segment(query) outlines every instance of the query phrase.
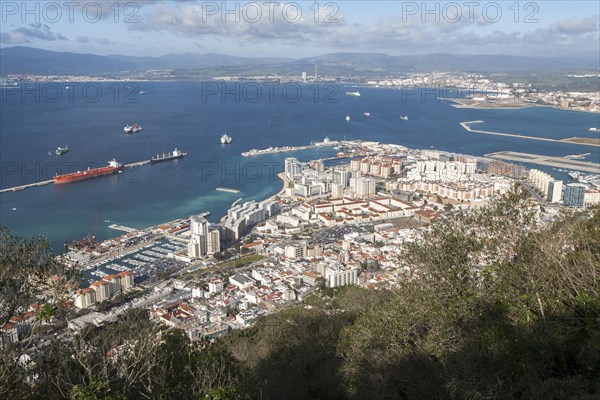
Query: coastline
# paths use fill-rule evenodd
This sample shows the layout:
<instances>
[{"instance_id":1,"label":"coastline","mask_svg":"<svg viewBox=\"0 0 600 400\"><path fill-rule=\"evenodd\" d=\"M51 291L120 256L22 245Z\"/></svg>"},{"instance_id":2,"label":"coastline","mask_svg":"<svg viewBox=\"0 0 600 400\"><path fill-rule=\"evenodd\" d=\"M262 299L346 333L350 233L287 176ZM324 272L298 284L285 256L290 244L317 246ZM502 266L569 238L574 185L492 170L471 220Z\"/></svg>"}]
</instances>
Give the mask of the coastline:
<instances>
[{"instance_id":1,"label":"coastline","mask_svg":"<svg viewBox=\"0 0 600 400\"><path fill-rule=\"evenodd\" d=\"M559 143L507 140L498 136L479 137L466 135L457 122L464 120L490 119L485 111L457 110L439 102L419 103L417 95L407 99L415 109L401 112L414 115L404 136L397 134L398 119L394 104L388 99L402 99L398 89L381 88L363 94L363 99L394 116L390 119L377 117L372 107L373 118L362 124L345 124L342 118L330 118L327 113L317 115L309 122L319 129L318 133L299 125L304 121L289 122L301 139L289 144L275 128L256 139L247 134L243 120L238 126L232 121L240 139L234 147L222 149L211 133L210 141L218 151L208 151L194 138L201 133L187 134L184 129L174 136L177 144L194 154L178 167L169 164L139 169L139 176L126 174L70 187L47 186L20 192L0 194L2 225L6 224L16 234L27 237L43 233L52 241L54 248L60 251L64 242L78 239L89 230L94 230L96 215L99 222L96 235L100 241L120 234L108 229L102 221L108 219L133 227L142 228L209 209L214 212L210 222L217 222L237 196L213 191L218 185L243 190L245 195L262 199L281 193L283 184L276 182L277 169L270 177L265 173L258 184L244 182L227 184L218 179L195 180L199 175L193 166L195 160L201 163L209 160L224 161L230 152L242 163L278 160L281 169L285 153L258 159L241 159L239 152L252 147L263 148L273 145L306 144L312 140L320 140L325 133L333 139L342 139L347 133L349 139L363 139L408 145L412 148L429 149L431 145L440 150L479 155L501 150L527 151L535 154L536 144L542 144L540 153L553 154L555 145L559 155L585 151ZM145 160L148 150L136 144L149 136L123 137L120 125L110 120L106 125L117 125L117 132L106 134L105 124L83 105L81 110L68 108L69 121L93 121L94 149L67 153L61 162L74 160L103 162L117 150L132 160ZM168 130L168 121L161 121L159 110L164 102L152 93L171 95L177 103L198 88L183 85L157 83L143 88L149 92L144 99L144 107L149 111L144 119L156 132ZM496 114L501 117L510 113L522 125L515 129L533 133L539 128L542 134L553 126L541 118L551 113L552 120L569 120L586 130L597 119L581 114L561 114L537 108L522 111ZM23 132L7 130L7 143L16 143L12 147L4 146L2 153L7 155L7 161L24 162L30 165L44 164L49 146L32 142L28 149ZM81 136L76 133L77 124L73 124L72 130L58 128L50 141L75 145ZM421 136L417 131L426 129L423 124L429 109L439 115L440 129ZM289 154L300 159L322 157L335 150L316 150ZM173 137L157 134L157 147L170 149ZM52 120L36 115L22 105L17 107L39 123ZM3 127L21 123L10 113L2 123ZM113 104L104 95L105 105L117 115L122 106ZM155 185L154 181L169 176L174 184ZM181 102L182 109L194 109L194 102ZM499 122L492 130L512 132ZM220 132L221 127L217 121L211 131ZM222 112L228 112L228 106L217 104ZM9 182L19 182L8 173ZM139 183L129 184L130 178L138 179ZM359 104L356 109L361 112L367 109ZM194 115L189 124L199 122ZM118 140L119 148L114 147L113 139ZM487 129L482 126L471 125L475 129ZM161 191L160 196L155 196L157 186ZM66 208L63 199L73 206ZM597 146L591 158L597 157Z\"/></svg>"},{"instance_id":2,"label":"coastline","mask_svg":"<svg viewBox=\"0 0 600 400\"><path fill-rule=\"evenodd\" d=\"M508 103L505 105L496 103L482 102L477 102L471 105L464 102L463 99L445 98L440 98L438 99L448 101L451 103L450 106L457 109L474 109L478 110L501 109L511 110L518 109L524 109L538 107L543 107L543 106L534 104L530 104Z\"/></svg>"},{"instance_id":3,"label":"coastline","mask_svg":"<svg viewBox=\"0 0 600 400\"><path fill-rule=\"evenodd\" d=\"M271 198L280 197L284 195L287 187L287 185L289 182L289 180L284 172L281 172L277 175L282 182L283 186L281 190L276 194L270 197Z\"/></svg>"},{"instance_id":4,"label":"coastline","mask_svg":"<svg viewBox=\"0 0 600 400\"><path fill-rule=\"evenodd\" d=\"M600 114L600 111L594 111L571 108L565 108L553 105L524 104L514 103L510 105L504 105L496 103L478 102L472 105L465 104L458 99L446 98L440 98L438 99L451 102L450 106L457 109L491 110L516 110L532 108L550 108L563 111L569 111L586 113L591 114Z\"/></svg>"},{"instance_id":5,"label":"coastline","mask_svg":"<svg viewBox=\"0 0 600 400\"><path fill-rule=\"evenodd\" d=\"M532 136L509 133L496 132L480 130L473 128L469 125L485 123L483 120L478 120L474 121L468 121L460 122L460 124L467 132L480 134L501 136L533 140L573 144L579 145L596 147L600 147L600 142L596 142L592 141L587 143L585 141L587 138L571 137L573 138L557 139L547 138ZM582 139L583 141L577 141L577 139ZM588 138L591 140L597 138Z\"/></svg>"}]
</instances>

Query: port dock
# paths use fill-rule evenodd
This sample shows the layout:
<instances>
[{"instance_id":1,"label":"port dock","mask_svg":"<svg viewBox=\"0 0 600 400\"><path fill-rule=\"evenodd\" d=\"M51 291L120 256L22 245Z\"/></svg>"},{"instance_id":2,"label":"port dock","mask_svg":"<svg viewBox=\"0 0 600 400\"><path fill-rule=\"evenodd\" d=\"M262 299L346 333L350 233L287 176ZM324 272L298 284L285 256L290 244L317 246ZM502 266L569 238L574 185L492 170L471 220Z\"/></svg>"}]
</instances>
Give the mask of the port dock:
<instances>
[{"instance_id":1,"label":"port dock","mask_svg":"<svg viewBox=\"0 0 600 400\"><path fill-rule=\"evenodd\" d=\"M600 173L600 164L591 162L575 160L571 158L546 156L533 154L508 151L503 151L487 154L486 157L487 157L509 161L515 161L548 166L594 173Z\"/></svg>"},{"instance_id":2,"label":"port dock","mask_svg":"<svg viewBox=\"0 0 600 400\"><path fill-rule=\"evenodd\" d=\"M150 160L146 160L142 161L133 163L127 164L124 165L125 168L129 168L141 166L145 165L150 164Z\"/></svg>"},{"instance_id":3,"label":"port dock","mask_svg":"<svg viewBox=\"0 0 600 400\"><path fill-rule=\"evenodd\" d=\"M34 187L38 187L46 185L53 183L53 180L45 180L47 181L42 181L18 186L4 189L0 189L0 193L11 192L19 191L25 189Z\"/></svg>"},{"instance_id":4,"label":"port dock","mask_svg":"<svg viewBox=\"0 0 600 400\"><path fill-rule=\"evenodd\" d=\"M240 154L245 157L262 155L269 154L289 152L321 148L326 147L332 146L336 146L342 144L342 142L336 141L332 141L327 138L323 142L313 143L309 145L297 146L292 146L272 147L265 149L259 150L255 149L244 152Z\"/></svg>"},{"instance_id":5,"label":"port dock","mask_svg":"<svg viewBox=\"0 0 600 400\"><path fill-rule=\"evenodd\" d=\"M228 188L221 187L217 187L216 190L222 192L235 193L239 193L240 191L240 190Z\"/></svg>"},{"instance_id":6,"label":"port dock","mask_svg":"<svg viewBox=\"0 0 600 400\"><path fill-rule=\"evenodd\" d=\"M22 190L29 188L38 187L51 184L55 181L52 179L48 179L50 180L46 180L27 184L8 188L0 189L0 193L14 192ZM137 167L146 165L151 163L151 160L146 160L125 164L123 165L125 169Z\"/></svg>"},{"instance_id":7,"label":"port dock","mask_svg":"<svg viewBox=\"0 0 600 400\"><path fill-rule=\"evenodd\" d=\"M114 224L112 224L108 226L108 228L124 232L131 233L138 232L138 230L136 229L120 225Z\"/></svg>"},{"instance_id":8,"label":"port dock","mask_svg":"<svg viewBox=\"0 0 600 400\"><path fill-rule=\"evenodd\" d=\"M509 133L504 133L474 129L469 125L485 123L483 120L477 120L475 121L471 121L461 122L460 124L463 128L469 132L483 134L499 136L511 137L523 139L535 140L553 142L574 144L588 146L600 146L600 140L595 142L593 138L582 138L576 137L561 139L555 139L524 135Z\"/></svg>"}]
</instances>

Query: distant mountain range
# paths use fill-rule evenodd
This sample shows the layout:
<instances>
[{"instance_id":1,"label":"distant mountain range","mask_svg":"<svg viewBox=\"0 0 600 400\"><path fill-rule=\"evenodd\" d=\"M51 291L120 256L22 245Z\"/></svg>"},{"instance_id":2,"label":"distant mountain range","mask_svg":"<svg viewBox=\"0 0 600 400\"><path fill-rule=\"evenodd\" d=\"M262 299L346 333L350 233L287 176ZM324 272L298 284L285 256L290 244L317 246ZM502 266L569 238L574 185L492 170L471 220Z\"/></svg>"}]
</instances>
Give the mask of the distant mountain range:
<instances>
[{"instance_id":1,"label":"distant mountain range","mask_svg":"<svg viewBox=\"0 0 600 400\"><path fill-rule=\"evenodd\" d=\"M377 76L409 72L461 71L466 72L510 72L536 70L569 69L598 69L598 60L581 60L563 57L532 57L501 55L471 55L437 54L395 56L379 53L336 53L301 59L255 57L251 58L212 53L202 54L187 53L166 55L158 57L141 57L117 55L104 56L65 52L57 52L28 47L17 46L0 49L0 74L64 74L117 75L156 69L172 69L182 71L211 71L218 74L220 69L229 74L264 71L270 73L299 74L302 70L312 74L316 64L320 75L355 76Z\"/></svg>"}]
</instances>

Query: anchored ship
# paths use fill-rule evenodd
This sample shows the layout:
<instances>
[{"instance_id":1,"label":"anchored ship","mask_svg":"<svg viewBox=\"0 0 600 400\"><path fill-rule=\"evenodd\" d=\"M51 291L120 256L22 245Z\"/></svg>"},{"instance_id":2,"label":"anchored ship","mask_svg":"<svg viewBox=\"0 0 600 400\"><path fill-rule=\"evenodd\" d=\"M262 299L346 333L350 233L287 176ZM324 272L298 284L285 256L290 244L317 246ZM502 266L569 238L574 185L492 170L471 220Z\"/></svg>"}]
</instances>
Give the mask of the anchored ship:
<instances>
[{"instance_id":1,"label":"anchored ship","mask_svg":"<svg viewBox=\"0 0 600 400\"><path fill-rule=\"evenodd\" d=\"M55 149L55 154L60 156L61 155L69 151L68 146L63 147L65 148L57 147L56 151Z\"/></svg>"},{"instance_id":2,"label":"anchored ship","mask_svg":"<svg viewBox=\"0 0 600 400\"><path fill-rule=\"evenodd\" d=\"M127 134L133 134L138 132L142 130L142 127L136 123L137 124L131 125L133 126L127 125L124 128L124 133Z\"/></svg>"},{"instance_id":3,"label":"anchored ship","mask_svg":"<svg viewBox=\"0 0 600 400\"><path fill-rule=\"evenodd\" d=\"M60 175L56 175L53 180L55 184L62 184L74 182L82 180L90 179L96 177L115 173L123 170L125 167L114 159L108 162L108 166L97 168L89 168L84 171L79 171L72 173Z\"/></svg>"},{"instance_id":4,"label":"anchored ship","mask_svg":"<svg viewBox=\"0 0 600 400\"><path fill-rule=\"evenodd\" d=\"M176 147L173 152L167 153L163 153L162 155L158 154L155 156L151 158L150 162L152 163L156 163L173 159L176 159L181 158L187 155L187 153L179 151Z\"/></svg>"},{"instance_id":5,"label":"anchored ship","mask_svg":"<svg viewBox=\"0 0 600 400\"><path fill-rule=\"evenodd\" d=\"M221 138L220 140L222 144L230 144L232 142L232 138L228 135L225 133Z\"/></svg>"}]
</instances>

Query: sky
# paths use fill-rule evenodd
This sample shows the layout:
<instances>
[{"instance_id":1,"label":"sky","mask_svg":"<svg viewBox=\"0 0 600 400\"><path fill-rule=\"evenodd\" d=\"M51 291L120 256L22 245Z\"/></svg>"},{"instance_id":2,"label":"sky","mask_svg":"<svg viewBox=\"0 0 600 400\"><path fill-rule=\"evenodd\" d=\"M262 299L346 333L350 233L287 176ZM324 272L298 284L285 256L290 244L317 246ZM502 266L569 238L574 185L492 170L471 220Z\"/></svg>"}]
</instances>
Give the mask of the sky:
<instances>
[{"instance_id":1,"label":"sky","mask_svg":"<svg viewBox=\"0 0 600 400\"><path fill-rule=\"evenodd\" d=\"M302 58L337 52L378 52L392 55L442 53L467 54L498 54L577 57L598 60L600 56L599 18L600 1L543 0L539 1L357 1L198 1L190 0L100 1L20 1L0 0L0 47L27 46L49 50L106 55L158 56L175 53L220 53L240 56Z\"/></svg>"}]
</instances>

